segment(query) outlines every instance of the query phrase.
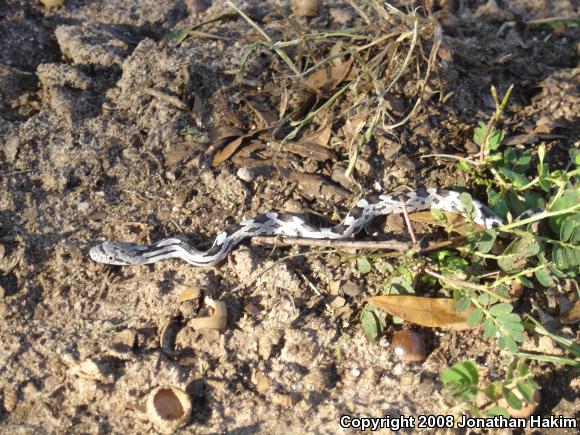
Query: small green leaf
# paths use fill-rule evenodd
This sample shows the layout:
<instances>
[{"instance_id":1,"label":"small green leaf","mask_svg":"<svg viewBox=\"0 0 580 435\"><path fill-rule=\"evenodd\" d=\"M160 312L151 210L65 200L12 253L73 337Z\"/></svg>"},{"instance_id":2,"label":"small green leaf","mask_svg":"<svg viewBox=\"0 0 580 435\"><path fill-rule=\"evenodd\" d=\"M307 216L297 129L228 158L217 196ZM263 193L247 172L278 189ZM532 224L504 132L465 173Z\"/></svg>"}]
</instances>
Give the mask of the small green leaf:
<instances>
[{"instance_id":1,"label":"small green leaf","mask_svg":"<svg viewBox=\"0 0 580 435\"><path fill-rule=\"evenodd\" d=\"M580 203L580 189L569 189L564 192L552 205L550 209L551 212L559 211L565 209L572 207ZM571 214L555 216L549 218L549 225L552 230L555 234L560 234L560 229L565 220L571 216ZM580 213L575 213L576 217Z\"/></svg>"},{"instance_id":2,"label":"small green leaf","mask_svg":"<svg viewBox=\"0 0 580 435\"><path fill-rule=\"evenodd\" d=\"M360 273L365 274L370 272L372 268L370 263L366 257L358 257L357 260L357 267Z\"/></svg>"},{"instance_id":3,"label":"small green leaf","mask_svg":"<svg viewBox=\"0 0 580 435\"><path fill-rule=\"evenodd\" d=\"M542 166L545 158L546 148L545 144L542 142L539 146L537 151L538 155L538 158L540 166Z\"/></svg>"},{"instance_id":4,"label":"small green leaf","mask_svg":"<svg viewBox=\"0 0 580 435\"><path fill-rule=\"evenodd\" d=\"M471 195L465 192L464 192L460 194L460 201L463 207L463 211L467 217L470 221L473 221L475 217L475 207Z\"/></svg>"},{"instance_id":5,"label":"small green leaf","mask_svg":"<svg viewBox=\"0 0 580 435\"><path fill-rule=\"evenodd\" d=\"M488 253L492 248L495 242L497 235L497 230L490 229L482 233L480 241L477 244L478 251L482 253Z\"/></svg>"},{"instance_id":6,"label":"small green leaf","mask_svg":"<svg viewBox=\"0 0 580 435\"><path fill-rule=\"evenodd\" d=\"M490 313L493 315L498 317L507 315L513 311L513 307L511 304L507 303L500 303L495 305L490 308Z\"/></svg>"},{"instance_id":7,"label":"small green leaf","mask_svg":"<svg viewBox=\"0 0 580 435\"><path fill-rule=\"evenodd\" d=\"M490 133L488 137L487 146L488 150L494 150L498 149L502 142L504 138L504 133L501 131L497 130L494 128L492 128Z\"/></svg>"},{"instance_id":8,"label":"small green leaf","mask_svg":"<svg viewBox=\"0 0 580 435\"><path fill-rule=\"evenodd\" d=\"M471 304L471 301L469 297L465 296L461 296L459 300L457 301L456 308L458 312L462 312L468 309Z\"/></svg>"},{"instance_id":9,"label":"small green leaf","mask_svg":"<svg viewBox=\"0 0 580 435\"><path fill-rule=\"evenodd\" d=\"M482 321L483 317L483 312L481 309L477 308L468 316L467 320L467 324L472 327L476 326L477 325Z\"/></svg>"},{"instance_id":10,"label":"small green leaf","mask_svg":"<svg viewBox=\"0 0 580 435\"><path fill-rule=\"evenodd\" d=\"M514 329L521 330L523 330L523 326L521 324L521 320L520 316L514 313L507 313L505 314L501 314L497 316L497 320L500 320L502 323L507 324L513 324L518 326L514 326Z\"/></svg>"},{"instance_id":11,"label":"small green leaf","mask_svg":"<svg viewBox=\"0 0 580 435\"><path fill-rule=\"evenodd\" d=\"M534 285L532 281L526 277L524 276L518 276L517 279L520 282L527 288L534 288Z\"/></svg>"},{"instance_id":12,"label":"small green leaf","mask_svg":"<svg viewBox=\"0 0 580 435\"><path fill-rule=\"evenodd\" d=\"M496 416L494 415L502 416L506 418L509 418L510 416L506 409L497 406L490 408L486 410L486 414L490 415L491 416Z\"/></svg>"},{"instance_id":13,"label":"small green leaf","mask_svg":"<svg viewBox=\"0 0 580 435\"><path fill-rule=\"evenodd\" d=\"M521 381L516 383L516 387L517 389L521 394L526 403L534 403L534 397L535 389L530 386L525 382Z\"/></svg>"},{"instance_id":14,"label":"small green leaf","mask_svg":"<svg viewBox=\"0 0 580 435\"><path fill-rule=\"evenodd\" d=\"M522 343L525 339L525 337L523 333L522 332L511 329L509 329L509 332L511 337L515 342Z\"/></svg>"},{"instance_id":15,"label":"small green leaf","mask_svg":"<svg viewBox=\"0 0 580 435\"><path fill-rule=\"evenodd\" d=\"M577 166L580 166L580 150L574 148L570 148L569 151L570 158L573 163Z\"/></svg>"},{"instance_id":16,"label":"small green leaf","mask_svg":"<svg viewBox=\"0 0 580 435\"><path fill-rule=\"evenodd\" d=\"M458 169L463 172L469 173L471 172L471 168L469 164L466 162L462 160L457 163L457 165Z\"/></svg>"},{"instance_id":17,"label":"small green leaf","mask_svg":"<svg viewBox=\"0 0 580 435\"><path fill-rule=\"evenodd\" d=\"M520 377L524 377L528 375L530 373L530 369L529 366L521 361L519 361L517 365L517 370L518 374Z\"/></svg>"},{"instance_id":18,"label":"small green leaf","mask_svg":"<svg viewBox=\"0 0 580 435\"><path fill-rule=\"evenodd\" d=\"M361 325L364 333L366 337L369 341L374 341L378 335L382 333L386 326L386 322L384 318L381 314L379 309L373 304L369 303L362 312L361 317Z\"/></svg>"},{"instance_id":19,"label":"small green leaf","mask_svg":"<svg viewBox=\"0 0 580 435\"><path fill-rule=\"evenodd\" d=\"M478 302L483 305L486 306L495 303L498 299L494 297L487 293L481 293L477 298Z\"/></svg>"},{"instance_id":20,"label":"small green leaf","mask_svg":"<svg viewBox=\"0 0 580 435\"><path fill-rule=\"evenodd\" d=\"M484 391L484 393L489 399L493 401L497 401L497 399L501 397L502 386L501 383L497 382L493 382L489 384L488 384Z\"/></svg>"},{"instance_id":21,"label":"small green leaf","mask_svg":"<svg viewBox=\"0 0 580 435\"><path fill-rule=\"evenodd\" d=\"M447 222L447 217L443 214L441 210L433 208L432 210L431 208L431 214L438 222L445 223Z\"/></svg>"},{"instance_id":22,"label":"small green leaf","mask_svg":"<svg viewBox=\"0 0 580 435\"><path fill-rule=\"evenodd\" d=\"M529 183L529 179L525 176L506 167L499 167L498 169L501 174L509 181L514 185L518 187L522 187Z\"/></svg>"},{"instance_id":23,"label":"small green leaf","mask_svg":"<svg viewBox=\"0 0 580 435\"><path fill-rule=\"evenodd\" d=\"M443 384L451 384L472 385L476 386L479 381L479 376L477 366L473 361L467 361L455 364L451 367L442 371L439 376L440 379Z\"/></svg>"},{"instance_id":24,"label":"small green leaf","mask_svg":"<svg viewBox=\"0 0 580 435\"><path fill-rule=\"evenodd\" d=\"M515 353L517 350L517 345L513 338L509 336L505 335L504 335L499 338L498 342L498 346L500 349L504 349L510 352Z\"/></svg>"},{"instance_id":25,"label":"small green leaf","mask_svg":"<svg viewBox=\"0 0 580 435\"><path fill-rule=\"evenodd\" d=\"M474 130L474 133L473 140L475 144L481 147L482 146L482 142L485 134L486 128L486 124L479 120L478 125Z\"/></svg>"},{"instance_id":26,"label":"small green leaf","mask_svg":"<svg viewBox=\"0 0 580 435\"><path fill-rule=\"evenodd\" d=\"M505 399L509 406L513 409L518 410L522 409L522 403L515 393L508 388L504 387L502 390Z\"/></svg>"},{"instance_id":27,"label":"small green leaf","mask_svg":"<svg viewBox=\"0 0 580 435\"><path fill-rule=\"evenodd\" d=\"M565 242L571 239L573 234L580 225L580 219L569 218L563 220L560 230L560 240Z\"/></svg>"},{"instance_id":28,"label":"small green leaf","mask_svg":"<svg viewBox=\"0 0 580 435\"><path fill-rule=\"evenodd\" d=\"M498 326L496 324L493 320L488 318L489 319L486 319L483 325L484 331L484 336L487 338L491 338L495 337L495 336L499 330Z\"/></svg>"},{"instance_id":29,"label":"small green leaf","mask_svg":"<svg viewBox=\"0 0 580 435\"><path fill-rule=\"evenodd\" d=\"M506 249L501 257L497 261L500 268L507 272L514 272L523 268L527 262L527 258L537 255L541 249L541 245L531 233L513 241Z\"/></svg>"},{"instance_id":30,"label":"small green leaf","mask_svg":"<svg viewBox=\"0 0 580 435\"><path fill-rule=\"evenodd\" d=\"M548 288L552 286L554 282L550 273L546 270L539 270L535 272L534 273L535 277L538 282L544 287Z\"/></svg>"},{"instance_id":31,"label":"small green leaf","mask_svg":"<svg viewBox=\"0 0 580 435\"><path fill-rule=\"evenodd\" d=\"M384 275L386 275L393 272L394 268L389 262L381 260L378 260L374 262L374 266L378 272Z\"/></svg>"}]
</instances>

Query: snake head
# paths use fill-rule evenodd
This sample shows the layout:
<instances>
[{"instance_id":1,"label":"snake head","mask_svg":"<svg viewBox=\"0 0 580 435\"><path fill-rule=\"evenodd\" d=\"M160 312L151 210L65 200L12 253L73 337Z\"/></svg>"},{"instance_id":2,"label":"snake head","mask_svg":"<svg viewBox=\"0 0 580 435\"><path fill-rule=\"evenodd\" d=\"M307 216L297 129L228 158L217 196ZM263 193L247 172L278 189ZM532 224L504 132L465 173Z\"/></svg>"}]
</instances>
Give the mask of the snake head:
<instances>
[{"instance_id":1,"label":"snake head","mask_svg":"<svg viewBox=\"0 0 580 435\"><path fill-rule=\"evenodd\" d=\"M138 259L136 254L140 254L142 251L147 250L147 247L142 245L130 243L116 242L105 242L90 249L89 254L92 260L101 263L113 265L129 265L142 263Z\"/></svg>"}]
</instances>

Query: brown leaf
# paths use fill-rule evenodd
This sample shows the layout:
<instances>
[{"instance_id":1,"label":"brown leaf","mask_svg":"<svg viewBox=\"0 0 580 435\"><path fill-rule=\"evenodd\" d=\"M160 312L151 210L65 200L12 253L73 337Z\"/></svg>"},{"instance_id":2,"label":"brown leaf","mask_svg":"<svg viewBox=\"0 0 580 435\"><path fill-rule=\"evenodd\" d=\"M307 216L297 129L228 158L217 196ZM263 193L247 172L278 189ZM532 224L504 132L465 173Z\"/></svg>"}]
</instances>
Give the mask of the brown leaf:
<instances>
[{"instance_id":1,"label":"brown leaf","mask_svg":"<svg viewBox=\"0 0 580 435\"><path fill-rule=\"evenodd\" d=\"M474 228L478 231L485 231L485 227L467 222L464 217L458 214L442 211L442 213L447 217L447 222L445 223L439 221L434 218L430 211L424 211L420 212L410 213L409 218L413 221L437 226L448 227L453 231L463 235L471 234Z\"/></svg>"},{"instance_id":2,"label":"brown leaf","mask_svg":"<svg viewBox=\"0 0 580 435\"><path fill-rule=\"evenodd\" d=\"M317 161L336 160L337 158L336 154L331 150L323 146L319 145L315 143L304 141L298 142L288 142L284 145L287 151L294 153L303 157L310 158Z\"/></svg>"},{"instance_id":3,"label":"brown leaf","mask_svg":"<svg viewBox=\"0 0 580 435\"><path fill-rule=\"evenodd\" d=\"M317 175L305 173L297 171L293 171L282 168L279 169L282 175L291 181L296 182L303 194L309 197L332 201L334 202L343 200L350 196L348 191L332 183L323 177Z\"/></svg>"},{"instance_id":4,"label":"brown leaf","mask_svg":"<svg viewBox=\"0 0 580 435\"><path fill-rule=\"evenodd\" d=\"M222 149L215 154L212 160L212 166L216 166L222 163L231 157L235 153L245 140L250 138L264 129L255 129L242 136L234 140L229 143Z\"/></svg>"},{"instance_id":5,"label":"brown leaf","mask_svg":"<svg viewBox=\"0 0 580 435\"><path fill-rule=\"evenodd\" d=\"M211 143L220 140L233 137L238 137L244 135L244 131L238 128L228 125L218 126L219 127L212 128L207 132Z\"/></svg>"},{"instance_id":6,"label":"brown leaf","mask_svg":"<svg viewBox=\"0 0 580 435\"><path fill-rule=\"evenodd\" d=\"M242 100L252 109L259 119L263 127L270 127L278 121L277 117L271 109L264 104L248 98Z\"/></svg>"},{"instance_id":7,"label":"brown leaf","mask_svg":"<svg viewBox=\"0 0 580 435\"><path fill-rule=\"evenodd\" d=\"M562 323L566 324L570 324L578 322L580 319L580 300L577 300L572 309L568 311L561 315L560 319Z\"/></svg>"},{"instance_id":8,"label":"brown leaf","mask_svg":"<svg viewBox=\"0 0 580 435\"><path fill-rule=\"evenodd\" d=\"M327 65L326 67L318 69L308 76L304 83L309 90L316 93L329 92L333 90L342 82L355 75L356 71L352 66L352 61L346 63L334 66L335 65Z\"/></svg>"},{"instance_id":9,"label":"brown leaf","mask_svg":"<svg viewBox=\"0 0 580 435\"><path fill-rule=\"evenodd\" d=\"M297 121L301 119L307 115L310 111L318 102L318 98L315 93L308 92L300 104L297 108L293 110L291 117L290 117L292 121Z\"/></svg>"},{"instance_id":10,"label":"brown leaf","mask_svg":"<svg viewBox=\"0 0 580 435\"><path fill-rule=\"evenodd\" d=\"M433 298L414 296L396 296L377 296L370 298L370 302L385 311L390 315L399 317L408 322L428 327L448 327L454 329L466 329L470 328L466 322L468 316L471 310L467 310L461 313L456 310L456 304L454 300L450 298Z\"/></svg>"},{"instance_id":11,"label":"brown leaf","mask_svg":"<svg viewBox=\"0 0 580 435\"><path fill-rule=\"evenodd\" d=\"M330 125L325 125L313 133L311 133L306 135L302 137L302 141L314 143L322 146L326 146L329 142L332 132Z\"/></svg>"}]
</instances>

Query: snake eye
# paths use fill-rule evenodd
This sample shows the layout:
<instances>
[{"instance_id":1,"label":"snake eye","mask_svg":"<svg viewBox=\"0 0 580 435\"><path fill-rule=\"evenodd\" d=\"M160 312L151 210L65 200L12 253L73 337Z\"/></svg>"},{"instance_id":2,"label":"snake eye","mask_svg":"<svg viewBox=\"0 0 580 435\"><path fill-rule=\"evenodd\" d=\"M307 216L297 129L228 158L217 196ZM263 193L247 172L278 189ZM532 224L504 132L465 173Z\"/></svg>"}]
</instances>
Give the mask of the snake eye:
<instances>
[{"instance_id":1,"label":"snake eye","mask_svg":"<svg viewBox=\"0 0 580 435\"><path fill-rule=\"evenodd\" d=\"M108 260L112 262L114 260L113 256L109 256L108 259Z\"/></svg>"}]
</instances>

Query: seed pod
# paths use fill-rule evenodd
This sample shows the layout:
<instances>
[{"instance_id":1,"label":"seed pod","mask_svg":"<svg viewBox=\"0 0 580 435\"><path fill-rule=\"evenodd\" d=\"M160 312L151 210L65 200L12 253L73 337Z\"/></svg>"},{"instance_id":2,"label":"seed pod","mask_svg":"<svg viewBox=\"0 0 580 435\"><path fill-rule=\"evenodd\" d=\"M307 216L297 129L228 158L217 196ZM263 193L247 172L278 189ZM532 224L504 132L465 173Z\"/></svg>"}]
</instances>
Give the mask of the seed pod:
<instances>
[{"instance_id":1,"label":"seed pod","mask_svg":"<svg viewBox=\"0 0 580 435\"><path fill-rule=\"evenodd\" d=\"M425 360L426 356L426 347L423 335L411 330L403 330L394 334L391 342L391 346L400 360L407 362L416 362Z\"/></svg>"}]
</instances>

